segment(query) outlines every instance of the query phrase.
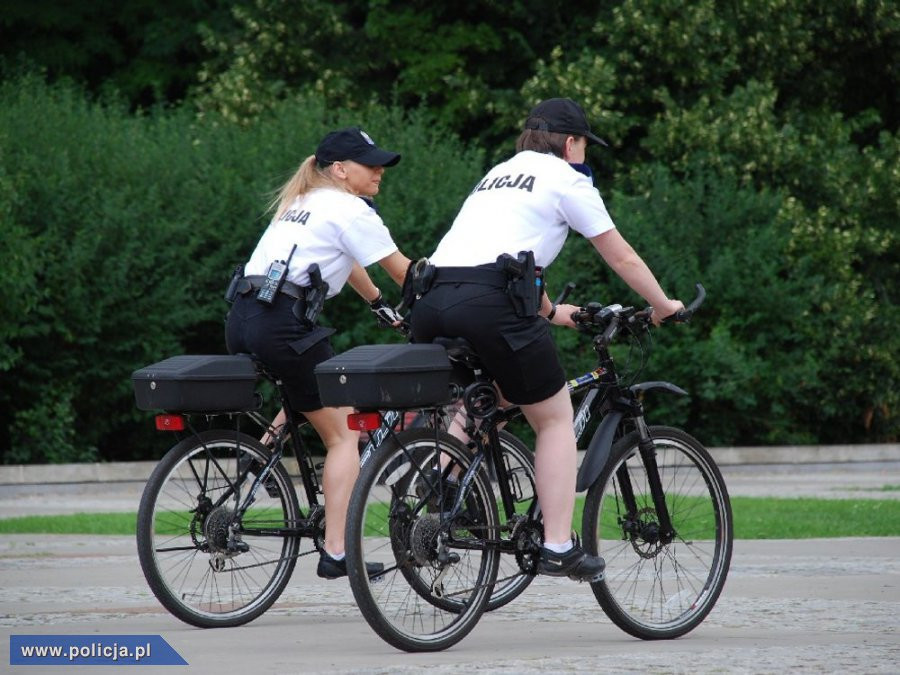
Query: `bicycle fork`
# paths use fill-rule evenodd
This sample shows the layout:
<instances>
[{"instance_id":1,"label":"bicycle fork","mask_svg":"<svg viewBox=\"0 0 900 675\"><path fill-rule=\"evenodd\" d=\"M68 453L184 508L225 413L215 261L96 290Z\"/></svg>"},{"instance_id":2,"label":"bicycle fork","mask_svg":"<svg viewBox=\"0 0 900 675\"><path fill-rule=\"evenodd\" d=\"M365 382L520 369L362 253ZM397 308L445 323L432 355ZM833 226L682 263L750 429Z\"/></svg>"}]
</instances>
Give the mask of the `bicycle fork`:
<instances>
[{"instance_id":1,"label":"bicycle fork","mask_svg":"<svg viewBox=\"0 0 900 675\"><path fill-rule=\"evenodd\" d=\"M627 465L623 463L617 470L617 476L623 500L626 506L627 515L623 523L623 527L626 533L639 537L649 543L660 545L669 544L676 536L665 499L665 495L660 477L655 446L647 424L642 416L633 418L640 436L638 451L644 467L656 516L656 522L649 522L641 517L641 509L635 497Z\"/></svg>"}]
</instances>

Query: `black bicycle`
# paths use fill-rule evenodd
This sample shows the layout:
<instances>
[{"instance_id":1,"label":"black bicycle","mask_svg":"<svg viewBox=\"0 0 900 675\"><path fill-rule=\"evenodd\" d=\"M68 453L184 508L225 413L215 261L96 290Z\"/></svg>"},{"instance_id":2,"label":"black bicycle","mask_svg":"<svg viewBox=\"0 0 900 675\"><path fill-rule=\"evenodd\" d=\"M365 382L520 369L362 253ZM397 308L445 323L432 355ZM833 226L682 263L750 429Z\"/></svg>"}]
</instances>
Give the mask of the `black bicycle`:
<instances>
[{"instance_id":1,"label":"black bicycle","mask_svg":"<svg viewBox=\"0 0 900 675\"><path fill-rule=\"evenodd\" d=\"M178 433L179 440L163 457L150 477L143 492L137 516L137 546L141 568L154 595L175 617L197 627L226 627L244 624L260 616L277 600L288 583L298 558L323 550L325 519L318 469L300 431L308 422L290 407L280 381L249 356L178 356L134 372L134 385L139 409L169 411L157 416L157 428ZM272 381L288 421L277 430L261 412L262 398L256 387L260 378ZM406 427L406 416L399 411L385 411L362 452L370 452L393 430ZM258 438L267 430L272 441L266 446ZM284 460L292 453L297 465L289 469Z\"/></svg>"},{"instance_id":2,"label":"black bicycle","mask_svg":"<svg viewBox=\"0 0 900 675\"><path fill-rule=\"evenodd\" d=\"M368 623L386 642L406 651L434 651L452 646L472 630L494 595L503 590L505 603L515 598L534 579L543 539L540 507L534 494L533 465L507 452L498 428L520 414L518 407L499 408L497 391L473 350L460 340L442 340L451 358L471 371L472 379L463 392L470 448L438 427L394 433L364 462L350 502L346 545L349 577L356 601ZM651 391L686 394L670 382L626 382L618 375L609 347L619 336L628 337L642 357L649 355L650 310L592 303L573 317L580 330L592 336L598 367L567 383L572 396L583 394L575 415L575 433L580 439L591 418L601 417L578 471L577 491L587 490L581 530L586 551L603 556L607 564L604 579L590 585L608 618L629 634L644 639L676 638L696 628L713 608L724 586L732 554L733 526L729 496L721 474L704 445L680 429L647 424L644 415L644 396ZM374 585L365 574L364 561L380 561L386 566L382 579ZM706 295L698 283L698 297L673 320L688 321ZM501 561L516 571L497 580Z\"/></svg>"}]
</instances>

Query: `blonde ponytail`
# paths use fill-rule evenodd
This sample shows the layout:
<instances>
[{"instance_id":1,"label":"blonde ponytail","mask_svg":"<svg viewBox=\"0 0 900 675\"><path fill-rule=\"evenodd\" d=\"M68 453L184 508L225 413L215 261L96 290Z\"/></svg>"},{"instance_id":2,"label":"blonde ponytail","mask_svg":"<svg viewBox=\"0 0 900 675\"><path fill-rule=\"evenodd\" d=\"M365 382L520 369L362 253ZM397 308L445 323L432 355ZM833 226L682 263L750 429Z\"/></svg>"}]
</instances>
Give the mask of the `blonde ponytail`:
<instances>
[{"instance_id":1,"label":"blonde ponytail","mask_svg":"<svg viewBox=\"0 0 900 675\"><path fill-rule=\"evenodd\" d=\"M319 168L316 163L315 155L310 155L301 164L295 173L280 189L270 204L268 210L274 210L276 219L286 211L296 198L305 194L314 189L325 187L340 189L346 189L332 177L329 168Z\"/></svg>"}]
</instances>

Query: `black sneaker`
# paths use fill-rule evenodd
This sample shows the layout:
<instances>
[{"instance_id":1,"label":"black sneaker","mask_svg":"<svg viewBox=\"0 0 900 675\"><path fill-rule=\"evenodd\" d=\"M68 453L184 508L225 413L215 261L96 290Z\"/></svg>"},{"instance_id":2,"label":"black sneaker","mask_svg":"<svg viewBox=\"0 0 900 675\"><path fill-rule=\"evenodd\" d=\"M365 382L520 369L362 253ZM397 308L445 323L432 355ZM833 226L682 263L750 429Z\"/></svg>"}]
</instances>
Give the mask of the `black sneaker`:
<instances>
[{"instance_id":1,"label":"black sneaker","mask_svg":"<svg viewBox=\"0 0 900 675\"><path fill-rule=\"evenodd\" d=\"M347 575L346 558L339 560L333 558L325 552L321 552L319 562L317 568L317 575L322 578L329 579L336 579ZM370 579L374 579L380 576L384 569L383 563L366 563L366 569Z\"/></svg>"},{"instance_id":2,"label":"black sneaker","mask_svg":"<svg viewBox=\"0 0 900 675\"><path fill-rule=\"evenodd\" d=\"M605 562L602 557L586 554L582 549L579 541L575 538L573 548L563 553L556 553L544 547L541 548L541 555L537 573L557 577L568 577L572 580L594 582L602 580L605 567Z\"/></svg>"}]
</instances>

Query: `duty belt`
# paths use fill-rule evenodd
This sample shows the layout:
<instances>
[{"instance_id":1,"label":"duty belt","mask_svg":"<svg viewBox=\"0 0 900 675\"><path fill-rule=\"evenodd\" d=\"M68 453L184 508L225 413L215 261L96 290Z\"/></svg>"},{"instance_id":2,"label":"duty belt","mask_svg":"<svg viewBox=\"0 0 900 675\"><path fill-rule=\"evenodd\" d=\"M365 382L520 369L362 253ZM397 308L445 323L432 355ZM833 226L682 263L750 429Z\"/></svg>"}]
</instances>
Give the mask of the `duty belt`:
<instances>
[{"instance_id":1,"label":"duty belt","mask_svg":"<svg viewBox=\"0 0 900 675\"><path fill-rule=\"evenodd\" d=\"M253 290L258 290L265 282L266 278L263 274L246 276L239 280L237 290L239 294L243 295ZM296 299L304 299L306 294L306 289L291 282L285 280L282 285L280 292Z\"/></svg>"},{"instance_id":2,"label":"duty belt","mask_svg":"<svg viewBox=\"0 0 900 675\"><path fill-rule=\"evenodd\" d=\"M467 283L491 286L505 289L509 280L508 274L501 271L484 267L436 267L434 280L433 284Z\"/></svg>"}]
</instances>

